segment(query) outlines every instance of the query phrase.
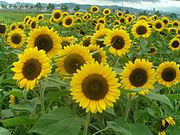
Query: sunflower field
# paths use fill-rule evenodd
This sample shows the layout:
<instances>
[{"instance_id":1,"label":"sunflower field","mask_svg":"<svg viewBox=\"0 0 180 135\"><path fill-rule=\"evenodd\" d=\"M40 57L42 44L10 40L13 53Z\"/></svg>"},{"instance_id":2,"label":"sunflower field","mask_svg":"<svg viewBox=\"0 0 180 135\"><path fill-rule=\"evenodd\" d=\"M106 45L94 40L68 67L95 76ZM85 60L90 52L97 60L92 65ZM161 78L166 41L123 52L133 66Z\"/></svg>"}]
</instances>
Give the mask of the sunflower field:
<instances>
[{"instance_id":1,"label":"sunflower field","mask_svg":"<svg viewBox=\"0 0 180 135\"><path fill-rule=\"evenodd\" d=\"M53 10L51 14L39 14L25 15L21 21L16 21L0 20L0 127L0 135L167 135L180 135L180 39L180 20L163 16L151 15L149 16L126 13L122 11L117 11L113 12L107 8L101 9L97 6L93 6L86 12L77 12L73 13L65 12L57 9Z\"/></svg>"}]
</instances>

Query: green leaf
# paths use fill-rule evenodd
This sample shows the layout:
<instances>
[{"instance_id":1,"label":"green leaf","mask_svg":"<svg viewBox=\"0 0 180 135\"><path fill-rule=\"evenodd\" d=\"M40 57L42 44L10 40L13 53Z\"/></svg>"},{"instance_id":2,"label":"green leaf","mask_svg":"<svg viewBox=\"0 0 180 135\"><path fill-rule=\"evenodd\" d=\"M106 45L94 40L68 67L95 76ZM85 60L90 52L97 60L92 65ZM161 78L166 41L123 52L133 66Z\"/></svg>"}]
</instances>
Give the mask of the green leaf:
<instances>
[{"instance_id":1,"label":"green leaf","mask_svg":"<svg viewBox=\"0 0 180 135\"><path fill-rule=\"evenodd\" d=\"M31 100L24 100L20 102L19 103L12 106L13 109L18 110L23 110L31 112L35 112L36 107L39 103L40 105L40 100L38 98L34 98Z\"/></svg>"},{"instance_id":2,"label":"green leaf","mask_svg":"<svg viewBox=\"0 0 180 135\"><path fill-rule=\"evenodd\" d=\"M149 117L149 115L147 111L143 110L139 110L135 112L134 115L134 119L136 123L139 122L140 123L144 123L144 124L148 121ZM142 116L143 116L143 117L142 118Z\"/></svg>"},{"instance_id":3,"label":"green leaf","mask_svg":"<svg viewBox=\"0 0 180 135\"><path fill-rule=\"evenodd\" d=\"M66 135L78 135L79 132L81 127L81 123L79 119L73 112L70 108L66 107L61 107L59 108L51 111L47 114L45 114L39 118L33 127L30 131L31 132L33 132L45 135L61 135L59 134Z\"/></svg>"},{"instance_id":4,"label":"green leaf","mask_svg":"<svg viewBox=\"0 0 180 135\"><path fill-rule=\"evenodd\" d=\"M12 89L10 92L10 94L15 96L19 98L23 98L23 91L18 89Z\"/></svg>"},{"instance_id":5,"label":"green leaf","mask_svg":"<svg viewBox=\"0 0 180 135\"><path fill-rule=\"evenodd\" d=\"M17 116L17 117L6 119L5 119L1 121L4 127L14 126L23 125L29 125L33 124L36 120L37 119L26 117L28 116Z\"/></svg>"},{"instance_id":6,"label":"green leaf","mask_svg":"<svg viewBox=\"0 0 180 135\"><path fill-rule=\"evenodd\" d=\"M167 96L155 93L152 92L147 95L145 95L146 97L152 100L156 100L162 102L166 104L173 110L174 110L174 108L171 102L168 98Z\"/></svg>"},{"instance_id":7,"label":"green leaf","mask_svg":"<svg viewBox=\"0 0 180 135\"><path fill-rule=\"evenodd\" d=\"M9 131L7 129L0 127L0 135L11 135Z\"/></svg>"},{"instance_id":8,"label":"green leaf","mask_svg":"<svg viewBox=\"0 0 180 135\"><path fill-rule=\"evenodd\" d=\"M55 101L59 99L59 97L63 97L69 95L70 91L65 90L67 91L63 90L64 91L60 90L62 91L59 90L55 91L51 90L52 91L48 91L47 96L51 101Z\"/></svg>"}]
</instances>

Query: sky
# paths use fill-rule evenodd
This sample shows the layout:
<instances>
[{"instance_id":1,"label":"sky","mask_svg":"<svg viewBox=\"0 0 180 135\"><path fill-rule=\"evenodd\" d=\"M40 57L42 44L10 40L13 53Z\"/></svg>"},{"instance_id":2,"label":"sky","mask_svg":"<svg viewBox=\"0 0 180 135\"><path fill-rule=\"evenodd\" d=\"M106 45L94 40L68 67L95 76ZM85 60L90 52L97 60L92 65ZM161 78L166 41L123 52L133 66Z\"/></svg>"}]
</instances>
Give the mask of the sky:
<instances>
[{"instance_id":1,"label":"sky","mask_svg":"<svg viewBox=\"0 0 180 135\"><path fill-rule=\"evenodd\" d=\"M156 8L158 10L167 10L165 9L171 10L175 9L180 11L180 0L3 0L9 3L21 2L25 2L34 3L34 4L38 2L45 3L58 3L56 4L71 2L81 4L101 5L117 5L122 6L122 5L126 7L132 7L140 9L151 9ZM123 1L123 3L121 2Z\"/></svg>"}]
</instances>

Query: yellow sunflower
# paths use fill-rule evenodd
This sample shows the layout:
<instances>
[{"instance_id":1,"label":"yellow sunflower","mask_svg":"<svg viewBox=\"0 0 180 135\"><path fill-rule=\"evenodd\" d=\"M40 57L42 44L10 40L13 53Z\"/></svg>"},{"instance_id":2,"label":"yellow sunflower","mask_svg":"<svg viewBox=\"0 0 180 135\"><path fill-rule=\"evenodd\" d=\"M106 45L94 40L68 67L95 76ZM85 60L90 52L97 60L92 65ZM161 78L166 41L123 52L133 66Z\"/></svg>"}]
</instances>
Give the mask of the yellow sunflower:
<instances>
[{"instance_id":1,"label":"yellow sunflower","mask_svg":"<svg viewBox=\"0 0 180 135\"><path fill-rule=\"evenodd\" d=\"M111 53L115 55L121 56L126 54L128 52L131 45L131 41L129 35L126 31L118 29L115 29L111 31L107 34L107 37L105 37L104 44L111 47L109 49L110 53Z\"/></svg>"},{"instance_id":2,"label":"yellow sunflower","mask_svg":"<svg viewBox=\"0 0 180 135\"><path fill-rule=\"evenodd\" d=\"M79 12L79 11L75 13L75 16L78 17L83 15L83 12Z\"/></svg>"},{"instance_id":3,"label":"yellow sunflower","mask_svg":"<svg viewBox=\"0 0 180 135\"><path fill-rule=\"evenodd\" d=\"M23 22L19 22L17 27L23 30L25 30L25 24Z\"/></svg>"},{"instance_id":4,"label":"yellow sunflower","mask_svg":"<svg viewBox=\"0 0 180 135\"><path fill-rule=\"evenodd\" d=\"M91 42L91 36L89 35L85 35L87 36L83 37L82 42L81 40L80 45L82 45L86 47L87 47L91 44L90 40Z\"/></svg>"},{"instance_id":5,"label":"yellow sunflower","mask_svg":"<svg viewBox=\"0 0 180 135\"><path fill-rule=\"evenodd\" d=\"M23 30L17 28L17 29L14 30L9 32L7 36L7 43L13 48L21 48L23 44L24 44L26 40L26 36Z\"/></svg>"},{"instance_id":6,"label":"yellow sunflower","mask_svg":"<svg viewBox=\"0 0 180 135\"><path fill-rule=\"evenodd\" d=\"M31 22L30 23L30 29L32 30L37 28L38 27L38 23L36 19L37 18L33 18Z\"/></svg>"},{"instance_id":7,"label":"yellow sunflower","mask_svg":"<svg viewBox=\"0 0 180 135\"><path fill-rule=\"evenodd\" d=\"M142 15L140 16L139 16L137 20L139 21L140 20L149 21L149 18L147 16L143 15Z\"/></svg>"},{"instance_id":8,"label":"yellow sunflower","mask_svg":"<svg viewBox=\"0 0 180 135\"><path fill-rule=\"evenodd\" d=\"M87 48L89 48L91 54L95 61L97 61L100 65L100 63L104 63L105 65L106 61L106 53L103 49L103 48L98 47L100 46L95 45L91 45Z\"/></svg>"},{"instance_id":9,"label":"yellow sunflower","mask_svg":"<svg viewBox=\"0 0 180 135\"><path fill-rule=\"evenodd\" d=\"M133 25L132 29L132 33L134 36L134 37L138 38L143 37L144 38L148 38L151 34L151 29L149 27L147 22L145 21L137 21L137 23Z\"/></svg>"},{"instance_id":10,"label":"yellow sunflower","mask_svg":"<svg viewBox=\"0 0 180 135\"><path fill-rule=\"evenodd\" d=\"M7 26L4 24L0 23L0 36L5 34L7 30Z\"/></svg>"},{"instance_id":11,"label":"yellow sunflower","mask_svg":"<svg viewBox=\"0 0 180 135\"><path fill-rule=\"evenodd\" d=\"M168 25L170 21L169 20L165 15L164 17L163 15L162 20L164 24L164 25Z\"/></svg>"},{"instance_id":12,"label":"yellow sunflower","mask_svg":"<svg viewBox=\"0 0 180 135\"><path fill-rule=\"evenodd\" d=\"M90 11L90 12L94 13L98 13L100 9L99 8L98 6L91 6Z\"/></svg>"},{"instance_id":13,"label":"yellow sunflower","mask_svg":"<svg viewBox=\"0 0 180 135\"><path fill-rule=\"evenodd\" d=\"M62 21L63 26L67 28L72 27L74 23L74 18L73 17L68 15L69 16L64 17Z\"/></svg>"},{"instance_id":14,"label":"yellow sunflower","mask_svg":"<svg viewBox=\"0 0 180 135\"><path fill-rule=\"evenodd\" d=\"M85 47L80 45L71 45L64 48L64 49L60 51L59 56L60 57L56 59L56 63L57 69L55 70L61 74L72 74L77 72L77 69L80 69L80 67L87 63L94 62L94 61L90 53L89 54L89 50Z\"/></svg>"},{"instance_id":15,"label":"yellow sunflower","mask_svg":"<svg viewBox=\"0 0 180 135\"><path fill-rule=\"evenodd\" d=\"M103 28L95 32L91 38L91 44L94 45L99 45L100 47L104 47L105 46L104 41L104 39L106 36L108 32L109 34L110 30L106 28Z\"/></svg>"},{"instance_id":16,"label":"yellow sunflower","mask_svg":"<svg viewBox=\"0 0 180 135\"><path fill-rule=\"evenodd\" d=\"M175 37L175 38L172 39L169 43L169 48L174 51L176 50L180 50L180 39Z\"/></svg>"},{"instance_id":17,"label":"yellow sunflower","mask_svg":"<svg viewBox=\"0 0 180 135\"><path fill-rule=\"evenodd\" d=\"M111 10L109 8L105 8L103 11L104 16L105 15L107 15L111 14Z\"/></svg>"},{"instance_id":18,"label":"yellow sunflower","mask_svg":"<svg viewBox=\"0 0 180 135\"><path fill-rule=\"evenodd\" d=\"M115 26L118 26L122 23L118 20L115 20L114 23Z\"/></svg>"},{"instance_id":19,"label":"yellow sunflower","mask_svg":"<svg viewBox=\"0 0 180 135\"><path fill-rule=\"evenodd\" d=\"M53 10L52 15L53 21L58 22L62 19L63 15L62 11L60 10Z\"/></svg>"},{"instance_id":20,"label":"yellow sunflower","mask_svg":"<svg viewBox=\"0 0 180 135\"><path fill-rule=\"evenodd\" d=\"M134 18L133 17L132 15L128 15L125 19L126 24L131 24L132 23Z\"/></svg>"},{"instance_id":21,"label":"yellow sunflower","mask_svg":"<svg viewBox=\"0 0 180 135\"><path fill-rule=\"evenodd\" d=\"M153 22L153 27L156 31L161 32L163 29L164 31L165 26L163 22L161 20L157 20Z\"/></svg>"},{"instance_id":22,"label":"yellow sunflower","mask_svg":"<svg viewBox=\"0 0 180 135\"><path fill-rule=\"evenodd\" d=\"M169 116L169 117L162 119L158 124L158 128L157 126L158 130L158 135L166 135L166 131L165 133L166 128L170 125L174 126L175 125L175 121L174 121L173 117Z\"/></svg>"},{"instance_id":23,"label":"yellow sunflower","mask_svg":"<svg viewBox=\"0 0 180 135\"><path fill-rule=\"evenodd\" d=\"M68 16L70 14L67 12L63 12L63 17Z\"/></svg>"},{"instance_id":24,"label":"yellow sunflower","mask_svg":"<svg viewBox=\"0 0 180 135\"><path fill-rule=\"evenodd\" d=\"M100 18L97 20L97 24L98 23L106 24L106 19L104 18Z\"/></svg>"},{"instance_id":25,"label":"yellow sunflower","mask_svg":"<svg viewBox=\"0 0 180 135\"><path fill-rule=\"evenodd\" d=\"M157 79L158 83L163 85L167 87L171 87L171 86L175 85L180 82L180 75L179 64L175 64L177 63L172 61L170 62L169 61L161 63L157 69Z\"/></svg>"},{"instance_id":26,"label":"yellow sunflower","mask_svg":"<svg viewBox=\"0 0 180 135\"><path fill-rule=\"evenodd\" d=\"M119 19L121 23L125 23L126 20L125 17L122 17Z\"/></svg>"},{"instance_id":27,"label":"yellow sunflower","mask_svg":"<svg viewBox=\"0 0 180 135\"><path fill-rule=\"evenodd\" d=\"M43 20L44 20L44 15L42 14L38 14L36 17L36 19L40 21Z\"/></svg>"},{"instance_id":28,"label":"yellow sunflower","mask_svg":"<svg viewBox=\"0 0 180 135\"><path fill-rule=\"evenodd\" d=\"M103 110L106 110L106 108L112 107L118 98L119 100L120 92L118 88L119 86L118 79L114 77L116 77L116 73L107 65L100 64L96 63L87 64L82 67L80 71L79 69L74 75L70 84L71 86L71 94L76 102L80 104L78 105L87 111L85 112L90 112L94 113L98 112L102 113Z\"/></svg>"},{"instance_id":29,"label":"yellow sunflower","mask_svg":"<svg viewBox=\"0 0 180 135\"><path fill-rule=\"evenodd\" d=\"M141 59L136 59L133 64L130 60L129 64L128 62L124 68L124 69L121 73L120 72L122 81L121 79L122 86L126 88L127 89L137 88L152 89L155 81L155 73L153 68L152 70L152 63L144 59L140 60Z\"/></svg>"},{"instance_id":30,"label":"yellow sunflower","mask_svg":"<svg viewBox=\"0 0 180 135\"><path fill-rule=\"evenodd\" d=\"M76 38L72 36L70 37L61 37L61 44L62 48L63 48L67 46L71 46L70 45L75 43L76 42Z\"/></svg>"},{"instance_id":31,"label":"yellow sunflower","mask_svg":"<svg viewBox=\"0 0 180 135\"><path fill-rule=\"evenodd\" d=\"M119 11L115 14L119 17L125 16L124 15L123 11Z\"/></svg>"},{"instance_id":32,"label":"yellow sunflower","mask_svg":"<svg viewBox=\"0 0 180 135\"><path fill-rule=\"evenodd\" d=\"M173 27L179 27L179 23L180 24L178 20L174 20L172 23Z\"/></svg>"},{"instance_id":33,"label":"yellow sunflower","mask_svg":"<svg viewBox=\"0 0 180 135\"><path fill-rule=\"evenodd\" d=\"M103 28L105 28L105 25L101 23L97 23L95 27L95 31L97 31Z\"/></svg>"},{"instance_id":34,"label":"yellow sunflower","mask_svg":"<svg viewBox=\"0 0 180 135\"><path fill-rule=\"evenodd\" d=\"M53 31L53 28L49 29L48 27L44 26L42 27L37 27L39 28L32 30L34 31L30 31L29 36L27 40L27 47L36 47L37 45L38 50L44 50L49 57L52 57L58 53L61 48L61 40L56 31Z\"/></svg>"},{"instance_id":35,"label":"yellow sunflower","mask_svg":"<svg viewBox=\"0 0 180 135\"><path fill-rule=\"evenodd\" d=\"M180 27L179 28L178 27L176 31L177 35L180 35Z\"/></svg>"},{"instance_id":36,"label":"yellow sunflower","mask_svg":"<svg viewBox=\"0 0 180 135\"><path fill-rule=\"evenodd\" d=\"M17 28L17 24L16 23L12 23L10 26L10 30L15 30Z\"/></svg>"},{"instance_id":37,"label":"yellow sunflower","mask_svg":"<svg viewBox=\"0 0 180 135\"><path fill-rule=\"evenodd\" d=\"M50 59L48 58L43 50L38 51L38 49L36 48L29 48L24 50L23 54L19 54L18 56L19 60L18 61L13 63L14 67L11 70L15 72L15 74L13 77L13 79L17 80L18 84L21 87L19 88L24 88L28 90L31 89L31 91L42 77L46 77L51 71Z\"/></svg>"},{"instance_id":38,"label":"yellow sunflower","mask_svg":"<svg viewBox=\"0 0 180 135\"><path fill-rule=\"evenodd\" d=\"M28 25L27 24L28 22L31 18L31 16L27 16L24 18L24 22L23 20L24 24Z\"/></svg>"}]
</instances>

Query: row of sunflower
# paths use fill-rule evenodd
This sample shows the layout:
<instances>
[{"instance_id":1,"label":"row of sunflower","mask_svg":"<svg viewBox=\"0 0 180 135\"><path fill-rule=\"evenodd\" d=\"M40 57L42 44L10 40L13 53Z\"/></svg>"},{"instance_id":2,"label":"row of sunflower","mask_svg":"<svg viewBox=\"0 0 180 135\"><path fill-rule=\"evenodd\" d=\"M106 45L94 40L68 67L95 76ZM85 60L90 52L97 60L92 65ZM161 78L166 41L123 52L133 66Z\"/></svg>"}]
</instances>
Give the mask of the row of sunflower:
<instances>
[{"instance_id":1,"label":"row of sunflower","mask_svg":"<svg viewBox=\"0 0 180 135\"><path fill-rule=\"evenodd\" d=\"M144 96L154 93L159 94L160 97L165 96L163 94L169 94L174 93L179 94L180 70L179 61L180 63L180 22L177 20L172 20L165 16L159 18L157 15L147 16L140 16L133 14L126 14L121 11L114 13L108 8L103 9L101 13L99 6L92 6L87 13L79 12L72 14L58 10L53 11L50 18L46 19L44 14L38 14L36 17L26 16L22 22L14 23L10 25L0 23L0 35L4 43L2 47L5 52L18 52L18 56L11 69L14 73L13 79L16 80L18 86L12 86L8 91L17 88L33 93L33 98L39 94L41 102L41 111L40 116L47 112L49 108L57 106L56 104L50 104L46 107L43 107L48 104L45 98L46 94L41 82L46 79L57 73L62 82L69 83L64 89L68 92L70 88L70 94L65 96L68 96L68 101L73 103L69 106L74 107L72 104L79 104L80 109L79 116L84 109L88 117L90 113L105 113L110 107L115 109L114 111L126 120L132 123L136 120L130 120L135 115L132 110L137 111L140 109L153 107L149 103L134 110L134 106L130 106L132 101L136 101L138 105L140 99L145 102ZM170 125L175 125L175 122L171 116L180 116L178 109L173 113L167 113L164 107L159 110L161 112L158 117L152 116L148 119L152 119L158 121L157 128L151 130L159 135L166 135L165 129ZM19 100L11 93L9 102L12 108L15 106L15 100ZM90 121L87 116L84 129L84 135L87 135L88 129L88 122ZM124 107L119 108L121 101ZM153 127L152 123L149 122L149 127ZM100 133L97 129L94 135ZM56 102L59 100L65 101L59 97ZM150 96L150 99L154 99L159 100ZM93 130L88 133L94 134ZM119 113L115 110L121 110ZM110 133L108 130L105 134ZM157 87L161 87L158 91Z\"/></svg>"}]
</instances>

